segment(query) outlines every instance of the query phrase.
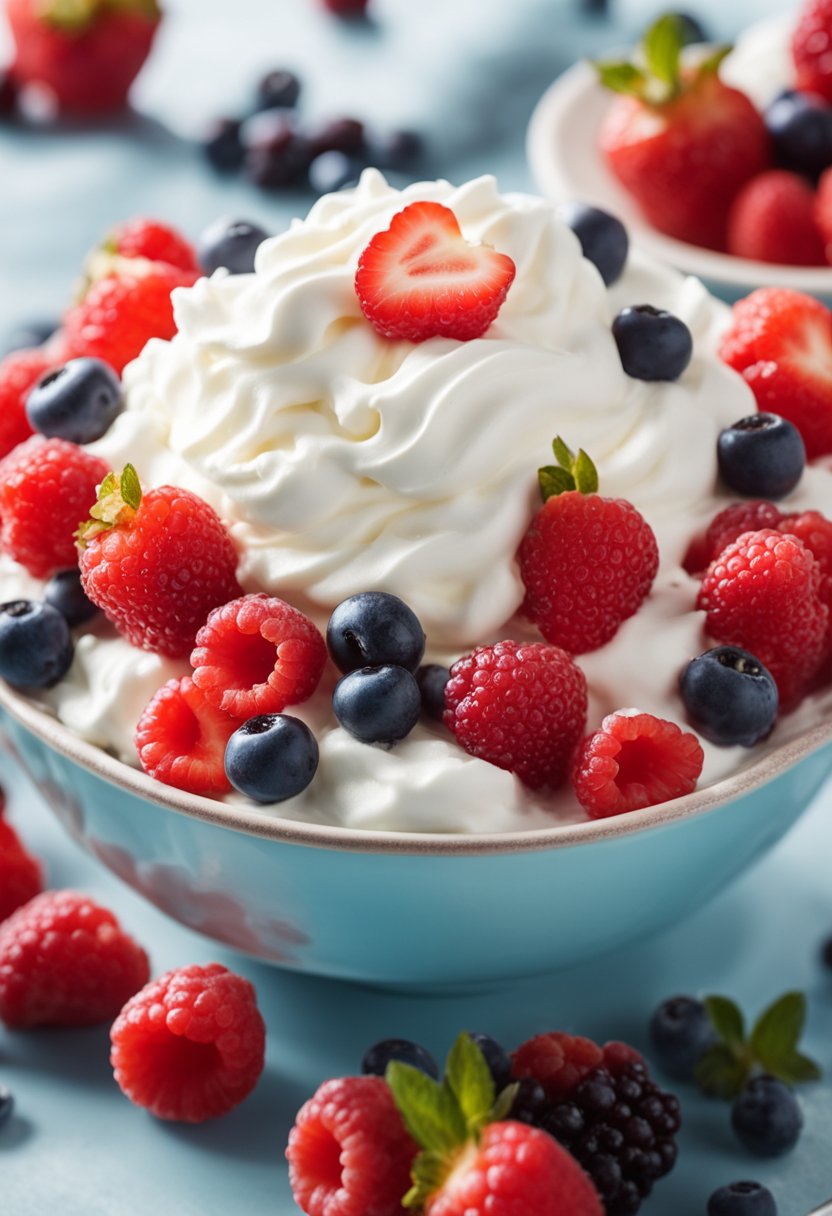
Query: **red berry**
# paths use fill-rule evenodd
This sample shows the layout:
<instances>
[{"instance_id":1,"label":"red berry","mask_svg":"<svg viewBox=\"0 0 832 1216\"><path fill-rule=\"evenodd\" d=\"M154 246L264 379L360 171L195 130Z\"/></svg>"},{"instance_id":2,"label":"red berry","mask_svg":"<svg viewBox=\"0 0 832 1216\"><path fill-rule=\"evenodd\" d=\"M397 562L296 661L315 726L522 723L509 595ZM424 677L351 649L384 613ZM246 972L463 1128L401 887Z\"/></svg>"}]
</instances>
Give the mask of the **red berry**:
<instances>
[{"instance_id":1,"label":"red berry","mask_svg":"<svg viewBox=\"0 0 832 1216\"><path fill-rule=\"evenodd\" d=\"M576 745L583 733L587 709L586 680L567 653L553 646L505 641L478 650L454 663L446 689L444 721L466 752L515 773L528 787L557 786L566 778Z\"/></svg>"},{"instance_id":2,"label":"red berry","mask_svg":"<svg viewBox=\"0 0 832 1216\"><path fill-rule=\"evenodd\" d=\"M152 219L138 218L119 224L112 232L105 243L106 250L125 258L141 258L175 267L199 274L201 271L194 246L174 228Z\"/></svg>"},{"instance_id":3,"label":"red berry","mask_svg":"<svg viewBox=\"0 0 832 1216\"><path fill-rule=\"evenodd\" d=\"M821 567L799 538L769 529L743 534L714 561L703 578L697 606L707 612L706 630L717 642L740 646L756 656L769 670L777 683L782 708L791 708L805 694L823 659L830 610L820 600Z\"/></svg>"},{"instance_id":4,"label":"red berry","mask_svg":"<svg viewBox=\"0 0 832 1216\"><path fill-rule=\"evenodd\" d=\"M815 207L814 216L823 243L825 260L832 264L832 169L828 169L820 178L815 198Z\"/></svg>"},{"instance_id":5,"label":"red berry","mask_svg":"<svg viewBox=\"0 0 832 1216\"><path fill-rule=\"evenodd\" d=\"M513 260L485 245L471 245L464 237L453 211L437 202L415 202L394 216L388 229L376 234L361 255L354 285L363 314L383 336L419 342L436 336L465 340L481 337L495 319L517 272Z\"/></svg>"},{"instance_id":6,"label":"red berry","mask_svg":"<svg viewBox=\"0 0 832 1216\"><path fill-rule=\"evenodd\" d=\"M125 1001L148 980L148 959L143 949L123 931L114 915L85 896L72 891L49 891L29 901L0 925L0 1018L10 1029L49 1025L66 1026L95 1024L113 1019Z\"/></svg>"},{"instance_id":7,"label":"red berry","mask_svg":"<svg viewBox=\"0 0 832 1216\"><path fill-rule=\"evenodd\" d=\"M117 489L109 493L105 482L99 507L109 515L109 523L85 525L81 541L80 566L85 593L135 646L171 657L187 657L210 611L241 594L236 577L237 553L224 525L209 504L191 492L167 485L141 495L136 509L126 504Z\"/></svg>"},{"instance_id":8,"label":"red berry","mask_svg":"<svg viewBox=\"0 0 832 1216\"><path fill-rule=\"evenodd\" d=\"M814 192L802 176L783 170L771 170L757 176L745 185L736 198L731 209L728 226L728 252L739 257L775 264L816 266L826 264L824 245L816 222Z\"/></svg>"},{"instance_id":9,"label":"red berry","mask_svg":"<svg viewBox=\"0 0 832 1216\"><path fill-rule=\"evenodd\" d=\"M0 464L0 548L26 568L34 577L47 578L58 570L70 568L77 564L75 533L96 500L96 490L108 472L107 463L75 444L59 439L45 439L34 435L10 453Z\"/></svg>"},{"instance_id":10,"label":"red berry","mask_svg":"<svg viewBox=\"0 0 832 1216\"><path fill-rule=\"evenodd\" d=\"M719 356L744 377L754 392L759 410L778 414L788 419L801 431L810 459L832 451L832 312L817 300L790 289L770 289L762 288L734 305L732 326L723 338Z\"/></svg>"},{"instance_id":11,"label":"red berry","mask_svg":"<svg viewBox=\"0 0 832 1216\"><path fill-rule=\"evenodd\" d=\"M327 659L326 645L318 629L305 615L280 599L263 595L248 595L214 609L197 635L195 648L191 656L194 683L210 704L239 720L263 714L279 713L288 705L296 705L308 699L317 688Z\"/></svg>"},{"instance_id":12,"label":"red berry","mask_svg":"<svg viewBox=\"0 0 832 1216\"><path fill-rule=\"evenodd\" d=\"M827 658L832 654L832 522L816 511L808 511L803 513L783 516L776 526L780 532L796 536L812 554L819 568L820 574L819 596L821 601L829 610L829 617L827 637Z\"/></svg>"},{"instance_id":13,"label":"red berry","mask_svg":"<svg viewBox=\"0 0 832 1216\"><path fill-rule=\"evenodd\" d=\"M531 1078L537 1080L550 1100L556 1100L568 1095L585 1076L602 1065L603 1051L590 1039L558 1032L551 1032L539 1035L523 1043L512 1055L513 1075L516 1079Z\"/></svg>"},{"instance_id":14,"label":"red berry","mask_svg":"<svg viewBox=\"0 0 832 1216\"><path fill-rule=\"evenodd\" d=\"M350 17L363 15L367 8L368 4L368 0L322 0L323 6L328 10L336 15Z\"/></svg>"},{"instance_id":15,"label":"red berry","mask_svg":"<svg viewBox=\"0 0 832 1216\"><path fill-rule=\"evenodd\" d=\"M695 788L704 763L704 751L694 735L683 731L675 724L646 713L631 714L615 713L604 718L601 728L587 739L577 758L573 779L574 790L578 800L592 819L604 818L666 802L692 792Z\"/></svg>"},{"instance_id":16,"label":"red berry","mask_svg":"<svg viewBox=\"0 0 832 1216\"><path fill-rule=\"evenodd\" d=\"M252 1092L264 1068L265 1026L257 1006L255 989L250 982L216 963L205 966L193 965L170 971L149 983L126 1003L111 1028L111 1061L118 1086L131 1101L161 1119L197 1123L228 1113Z\"/></svg>"},{"instance_id":17,"label":"red berry","mask_svg":"<svg viewBox=\"0 0 832 1216\"><path fill-rule=\"evenodd\" d=\"M792 38L792 56L797 73L797 85L800 90L818 94L832 103L832 2L828 0L808 0L803 4Z\"/></svg>"},{"instance_id":18,"label":"red berry","mask_svg":"<svg viewBox=\"0 0 832 1216\"><path fill-rule=\"evenodd\" d=\"M28 853L14 829L2 816L0 811L0 922L6 919L17 909L39 894L43 888L43 873L39 862Z\"/></svg>"},{"instance_id":19,"label":"red berry","mask_svg":"<svg viewBox=\"0 0 832 1216\"><path fill-rule=\"evenodd\" d=\"M34 433L25 412L25 405L29 392L41 378L59 362L43 348L15 351L0 362L0 459Z\"/></svg>"},{"instance_id":20,"label":"red berry","mask_svg":"<svg viewBox=\"0 0 832 1216\"><path fill-rule=\"evenodd\" d=\"M609 642L624 621L635 613L648 595L658 568L658 547L652 530L641 514L627 501L570 491L548 499L533 520L519 548L518 558L526 595L523 607L527 616L536 623L547 640L575 655L593 650Z\"/></svg>"},{"instance_id":21,"label":"red berry","mask_svg":"<svg viewBox=\"0 0 832 1216\"><path fill-rule=\"evenodd\" d=\"M135 740L140 763L146 773L165 784L197 794L209 796L225 794L232 789L224 768L225 747L238 722L209 704L189 676L171 680L158 691L147 705L137 725Z\"/></svg>"},{"instance_id":22,"label":"red berry","mask_svg":"<svg viewBox=\"0 0 832 1216\"><path fill-rule=\"evenodd\" d=\"M684 560L684 567L688 573L701 577L709 565L731 544L743 533L768 528L777 528L783 516L775 504L762 500L735 502L718 513L711 522L704 536L695 537Z\"/></svg>"},{"instance_id":23,"label":"red berry","mask_svg":"<svg viewBox=\"0 0 832 1216\"><path fill-rule=\"evenodd\" d=\"M410 1187L410 1170L418 1148L407 1132L386 1082L378 1076L337 1078L324 1083L299 1111L286 1148L291 1188L296 1203L307 1216L401 1216L403 1199Z\"/></svg>"}]
</instances>

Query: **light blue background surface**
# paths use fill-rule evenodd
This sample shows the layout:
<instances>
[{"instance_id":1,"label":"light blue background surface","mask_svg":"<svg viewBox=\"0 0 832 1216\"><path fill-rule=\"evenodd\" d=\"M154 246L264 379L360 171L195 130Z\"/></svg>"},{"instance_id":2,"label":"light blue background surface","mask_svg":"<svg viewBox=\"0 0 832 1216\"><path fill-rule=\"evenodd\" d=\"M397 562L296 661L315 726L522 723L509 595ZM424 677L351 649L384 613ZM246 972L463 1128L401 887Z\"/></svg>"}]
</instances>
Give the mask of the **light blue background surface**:
<instances>
[{"instance_id":1,"label":"light blue background surface","mask_svg":"<svg viewBox=\"0 0 832 1216\"><path fill-rule=\"evenodd\" d=\"M151 952L154 970L217 958L254 980L269 1030L269 1066L253 1098L229 1118L196 1130L159 1125L121 1099L108 1071L106 1030L0 1035L0 1077L16 1090L18 1116L0 1132L0 1213L4 1216L174 1216L281 1216L294 1211L281 1156L294 1111L323 1078L355 1070L366 1043L389 1034L419 1038L440 1055L461 1027L488 1030L511 1044L542 1029L558 1028L643 1043L646 1017L659 999L678 990L731 992L751 1011L787 987L805 987L813 1004L808 1047L832 1071L832 980L815 963L818 944L832 929L832 797L828 792L787 842L752 875L683 927L626 954L504 992L463 999L410 999L279 973L239 959L169 923L79 853L7 762L0 760L11 794L11 817L47 864L51 885L82 887L111 905ZM305 197L275 200L252 192L242 181L213 179L185 138L208 116L241 105L259 69L285 63L303 72L309 115L349 112L419 128L429 137L429 171L458 179L493 170L506 189L530 186L522 149L525 123L539 93L577 54L621 42L658 6L641 0L619 0L615 22L579 21L565 0L378 0L375 26L346 30L309 0L169 0L170 18L138 96L147 117L121 129L65 133L0 131L0 332L19 318L60 311L87 248L117 219L140 212L167 216L194 234L220 211L246 214L276 229L309 204ZM741 1175L763 1177L777 1193L782 1216L799 1216L832 1194L832 1081L803 1091L808 1128L797 1151L785 1161L762 1166L740 1153L729 1131L727 1109L682 1092L686 1120L680 1166L644 1208L645 1216L701 1216L712 1188ZM720 34L733 34L745 19L783 8L769 0L735 0L723 6Z\"/></svg>"}]
</instances>

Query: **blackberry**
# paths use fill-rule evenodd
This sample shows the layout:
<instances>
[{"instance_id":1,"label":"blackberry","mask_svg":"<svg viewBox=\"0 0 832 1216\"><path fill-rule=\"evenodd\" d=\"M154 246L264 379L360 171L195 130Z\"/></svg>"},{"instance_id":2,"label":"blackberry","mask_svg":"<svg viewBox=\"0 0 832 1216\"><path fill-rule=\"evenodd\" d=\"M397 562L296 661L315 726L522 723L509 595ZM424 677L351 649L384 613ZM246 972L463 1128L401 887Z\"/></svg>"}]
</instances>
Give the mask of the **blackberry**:
<instances>
[{"instance_id":1,"label":"blackberry","mask_svg":"<svg viewBox=\"0 0 832 1216\"><path fill-rule=\"evenodd\" d=\"M652 1081L645 1064L631 1061L613 1072L606 1068L599 1068L588 1074L565 1099L546 1107L539 1121L541 1126L573 1154L592 1179L604 1202L607 1216L634 1216L658 1179L669 1173L675 1164L677 1155L676 1136L681 1125L679 1103L675 1096L664 1092Z\"/></svg>"}]
</instances>

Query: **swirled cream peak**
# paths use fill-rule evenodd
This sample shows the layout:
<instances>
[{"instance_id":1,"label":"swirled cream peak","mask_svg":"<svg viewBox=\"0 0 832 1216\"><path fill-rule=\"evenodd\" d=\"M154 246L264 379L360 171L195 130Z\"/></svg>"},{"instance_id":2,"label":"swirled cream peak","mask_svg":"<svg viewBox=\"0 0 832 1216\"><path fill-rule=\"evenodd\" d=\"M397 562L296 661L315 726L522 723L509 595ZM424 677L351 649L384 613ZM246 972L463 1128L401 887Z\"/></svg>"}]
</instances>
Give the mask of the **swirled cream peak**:
<instances>
[{"instance_id":1,"label":"swirled cream peak","mask_svg":"<svg viewBox=\"0 0 832 1216\"><path fill-rule=\"evenodd\" d=\"M633 256L624 287L610 293L550 204L518 193L502 196L489 176L456 188L444 182L419 183L397 192L376 171L367 171L355 191L326 196L284 234L261 245L254 275L231 277L221 272L174 296L179 333L172 343L152 343L127 373L129 407L99 447L116 465L132 459L149 485L171 480L201 493L231 522L242 552L241 578L251 587L262 587L327 609L351 593L375 587L401 595L421 617L433 647L474 645L499 630L518 608L523 595L513 555L538 501L536 468L547 461L555 433L590 452L600 469L603 493L627 496L646 513L675 560L680 521L714 494L716 432L754 407L743 382L716 362L707 342L678 384L649 385L624 375L610 328L621 304L647 302L673 308L703 340L714 323L714 304L698 283L644 271L645 299L639 298L639 260ZM466 240L487 243L514 259L518 274L496 321L482 339L465 342L436 338L417 345L383 339L363 317L352 285L359 256L368 243L408 202L438 200L454 210Z\"/></svg>"}]
</instances>

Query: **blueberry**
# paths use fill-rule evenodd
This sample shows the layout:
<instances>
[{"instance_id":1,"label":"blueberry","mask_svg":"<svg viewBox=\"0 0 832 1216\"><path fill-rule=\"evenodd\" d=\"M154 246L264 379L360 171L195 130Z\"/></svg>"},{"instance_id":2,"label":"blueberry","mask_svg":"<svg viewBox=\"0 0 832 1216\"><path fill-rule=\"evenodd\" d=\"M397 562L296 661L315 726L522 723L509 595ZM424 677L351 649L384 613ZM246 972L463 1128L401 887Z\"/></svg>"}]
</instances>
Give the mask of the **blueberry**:
<instances>
[{"instance_id":1,"label":"blueberry","mask_svg":"<svg viewBox=\"0 0 832 1216\"><path fill-rule=\"evenodd\" d=\"M371 157L372 163L384 168L405 172L419 163L425 153L422 137L416 132L405 129L398 129L376 135L371 142Z\"/></svg>"},{"instance_id":2,"label":"blueberry","mask_svg":"<svg viewBox=\"0 0 832 1216\"><path fill-rule=\"evenodd\" d=\"M287 69L276 69L265 75L258 84L256 96L256 110L261 111L274 108L292 108L296 106L300 97L301 87L300 81L296 74Z\"/></svg>"},{"instance_id":3,"label":"blueberry","mask_svg":"<svg viewBox=\"0 0 832 1216\"><path fill-rule=\"evenodd\" d=\"M629 237L626 229L620 220L603 210L581 203L572 203L561 206L558 214L579 239L584 257L597 267L607 287L620 278L627 260L629 248Z\"/></svg>"},{"instance_id":4,"label":"blueberry","mask_svg":"<svg viewBox=\"0 0 832 1216\"><path fill-rule=\"evenodd\" d=\"M345 153L335 150L330 150L317 155L309 167L309 181L311 189L318 195L332 193L356 185L361 171L361 166Z\"/></svg>"},{"instance_id":5,"label":"blueberry","mask_svg":"<svg viewBox=\"0 0 832 1216\"><path fill-rule=\"evenodd\" d=\"M760 1076L750 1080L733 1105L731 1119L735 1134L748 1151L761 1157L776 1157L792 1151L799 1138L803 1127L803 1116L795 1095L784 1083L770 1076Z\"/></svg>"},{"instance_id":6,"label":"blueberry","mask_svg":"<svg viewBox=\"0 0 832 1216\"><path fill-rule=\"evenodd\" d=\"M233 172L242 167L245 153L241 140L241 121L225 117L214 120L204 134L202 140L203 151L214 168L221 172Z\"/></svg>"},{"instance_id":7,"label":"blueberry","mask_svg":"<svg viewBox=\"0 0 832 1216\"><path fill-rule=\"evenodd\" d=\"M648 305L625 307L615 319L612 329L624 370L631 377L645 381L674 381L680 377L689 364L693 349L692 335L686 324L671 313Z\"/></svg>"},{"instance_id":8,"label":"blueberry","mask_svg":"<svg viewBox=\"0 0 832 1216\"><path fill-rule=\"evenodd\" d=\"M244 165L246 173L253 182L265 189L281 189L302 183L312 157L309 143L297 133L297 129L285 110L278 108L261 111L245 121L241 130L241 138L245 151Z\"/></svg>"},{"instance_id":9,"label":"blueberry","mask_svg":"<svg viewBox=\"0 0 832 1216\"><path fill-rule=\"evenodd\" d=\"M771 137L777 163L784 168L816 178L832 163L832 109L820 96L790 91L777 97L765 113L766 126Z\"/></svg>"},{"instance_id":10,"label":"blueberry","mask_svg":"<svg viewBox=\"0 0 832 1216\"><path fill-rule=\"evenodd\" d=\"M539 1082L532 1078L522 1078L517 1083L517 1092L510 1113L510 1119L533 1125L538 1125L544 1116L546 1108L546 1094Z\"/></svg>"},{"instance_id":11,"label":"blueberry","mask_svg":"<svg viewBox=\"0 0 832 1216\"><path fill-rule=\"evenodd\" d=\"M13 1111L14 1105L14 1099L11 1090L0 1082L0 1126L9 1119Z\"/></svg>"},{"instance_id":12,"label":"blueberry","mask_svg":"<svg viewBox=\"0 0 832 1216\"><path fill-rule=\"evenodd\" d=\"M429 717L441 722L443 718L445 705L445 691L450 675L449 668L436 664L428 664L419 668L416 674L416 678L421 692L423 710Z\"/></svg>"},{"instance_id":13,"label":"blueberry","mask_svg":"<svg viewBox=\"0 0 832 1216\"><path fill-rule=\"evenodd\" d=\"M120 378L110 365L96 358L83 357L74 359L45 375L30 392L26 401L26 413L32 429L49 438L58 438L77 444L91 443L104 435L125 406Z\"/></svg>"},{"instance_id":14,"label":"blueberry","mask_svg":"<svg viewBox=\"0 0 832 1216\"><path fill-rule=\"evenodd\" d=\"M343 117L325 121L312 128L304 134L314 157L328 151L336 151L356 155L364 151L365 141L365 132L363 123L359 120L348 117Z\"/></svg>"},{"instance_id":15,"label":"blueberry","mask_svg":"<svg viewBox=\"0 0 832 1216\"><path fill-rule=\"evenodd\" d=\"M421 697L418 685L411 672L400 666L388 665L376 667L366 667L350 672L339 680L333 694L333 711L342 727L362 742L392 744L404 739L417 723L421 708Z\"/></svg>"},{"instance_id":16,"label":"blueberry","mask_svg":"<svg viewBox=\"0 0 832 1216\"><path fill-rule=\"evenodd\" d=\"M695 16L686 12L677 12L673 14L679 22L681 29L683 45L691 45L705 43L710 40L709 35L699 19Z\"/></svg>"},{"instance_id":17,"label":"blueberry","mask_svg":"<svg viewBox=\"0 0 832 1216\"><path fill-rule=\"evenodd\" d=\"M777 1216L777 1205L771 1192L760 1183L753 1181L740 1181L721 1188L712 1194L708 1202L707 1216Z\"/></svg>"},{"instance_id":18,"label":"blueberry","mask_svg":"<svg viewBox=\"0 0 832 1216\"><path fill-rule=\"evenodd\" d=\"M777 415L769 413L758 413L741 419L720 433L717 448L719 470L725 483L736 492L751 497L776 501L788 495L799 482L806 464L806 450L800 433L792 423Z\"/></svg>"},{"instance_id":19,"label":"blueberry","mask_svg":"<svg viewBox=\"0 0 832 1216\"><path fill-rule=\"evenodd\" d=\"M778 691L776 683L766 667L750 653L734 646L721 646L705 652L690 662L681 676L680 689L691 723L701 735L718 746L739 746L752 747L772 731L778 712Z\"/></svg>"},{"instance_id":20,"label":"blueberry","mask_svg":"<svg viewBox=\"0 0 832 1216\"><path fill-rule=\"evenodd\" d=\"M268 804L282 802L299 794L308 787L316 773L319 757L318 743L310 730L300 719L284 714L265 714L246 720L231 736L225 749L225 771L230 782L238 790L259 803Z\"/></svg>"},{"instance_id":21,"label":"blueberry","mask_svg":"<svg viewBox=\"0 0 832 1216\"><path fill-rule=\"evenodd\" d=\"M253 273L256 253L260 245L269 235L260 226L248 221L223 218L210 225L203 233L198 244L199 263L208 275L221 267L225 267L231 274Z\"/></svg>"},{"instance_id":22,"label":"blueberry","mask_svg":"<svg viewBox=\"0 0 832 1216\"><path fill-rule=\"evenodd\" d=\"M392 664L413 671L418 667L424 652L425 635L419 620L410 608L399 597L383 592L362 592L350 597L339 604L332 613L327 630L327 642L331 656L340 670L345 673L363 667Z\"/></svg>"},{"instance_id":23,"label":"blueberry","mask_svg":"<svg viewBox=\"0 0 832 1216\"><path fill-rule=\"evenodd\" d=\"M44 592L44 601L59 611L71 629L89 621L99 613L98 607L87 598L82 585L80 569L72 568L57 573L47 582Z\"/></svg>"},{"instance_id":24,"label":"blueberry","mask_svg":"<svg viewBox=\"0 0 832 1216\"><path fill-rule=\"evenodd\" d=\"M829 938L823 945L821 951L821 960L823 965L832 971L832 938Z\"/></svg>"},{"instance_id":25,"label":"blueberry","mask_svg":"<svg viewBox=\"0 0 832 1216\"><path fill-rule=\"evenodd\" d=\"M419 1044L405 1039L392 1038L377 1042L366 1051L362 1063L362 1073L366 1075L384 1076L388 1064L393 1060L408 1064L418 1069L434 1079L438 1079L439 1071L436 1061L429 1051Z\"/></svg>"},{"instance_id":26,"label":"blueberry","mask_svg":"<svg viewBox=\"0 0 832 1216\"><path fill-rule=\"evenodd\" d=\"M23 688L49 688L61 680L71 666L74 650L68 624L59 611L48 604L19 600L0 604L0 676L13 686Z\"/></svg>"},{"instance_id":27,"label":"blueberry","mask_svg":"<svg viewBox=\"0 0 832 1216\"><path fill-rule=\"evenodd\" d=\"M37 347L43 344L53 335L59 324L58 320L33 320L19 325L7 333L3 347L3 353L8 354L20 350Z\"/></svg>"},{"instance_id":28,"label":"blueberry","mask_svg":"<svg viewBox=\"0 0 832 1216\"><path fill-rule=\"evenodd\" d=\"M490 1035L479 1032L469 1033L470 1039L478 1046L484 1057L492 1077L497 1093L501 1091L512 1081L512 1063L508 1054L501 1044Z\"/></svg>"},{"instance_id":29,"label":"blueberry","mask_svg":"<svg viewBox=\"0 0 832 1216\"><path fill-rule=\"evenodd\" d=\"M716 1037L712 1023L705 1006L702 1002L686 996L678 996L665 1001L656 1010L651 1020L649 1030L650 1040L655 1056L663 1070L669 1075L684 1080L690 1080L704 1052L715 1043Z\"/></svg>"}]
</instances>

